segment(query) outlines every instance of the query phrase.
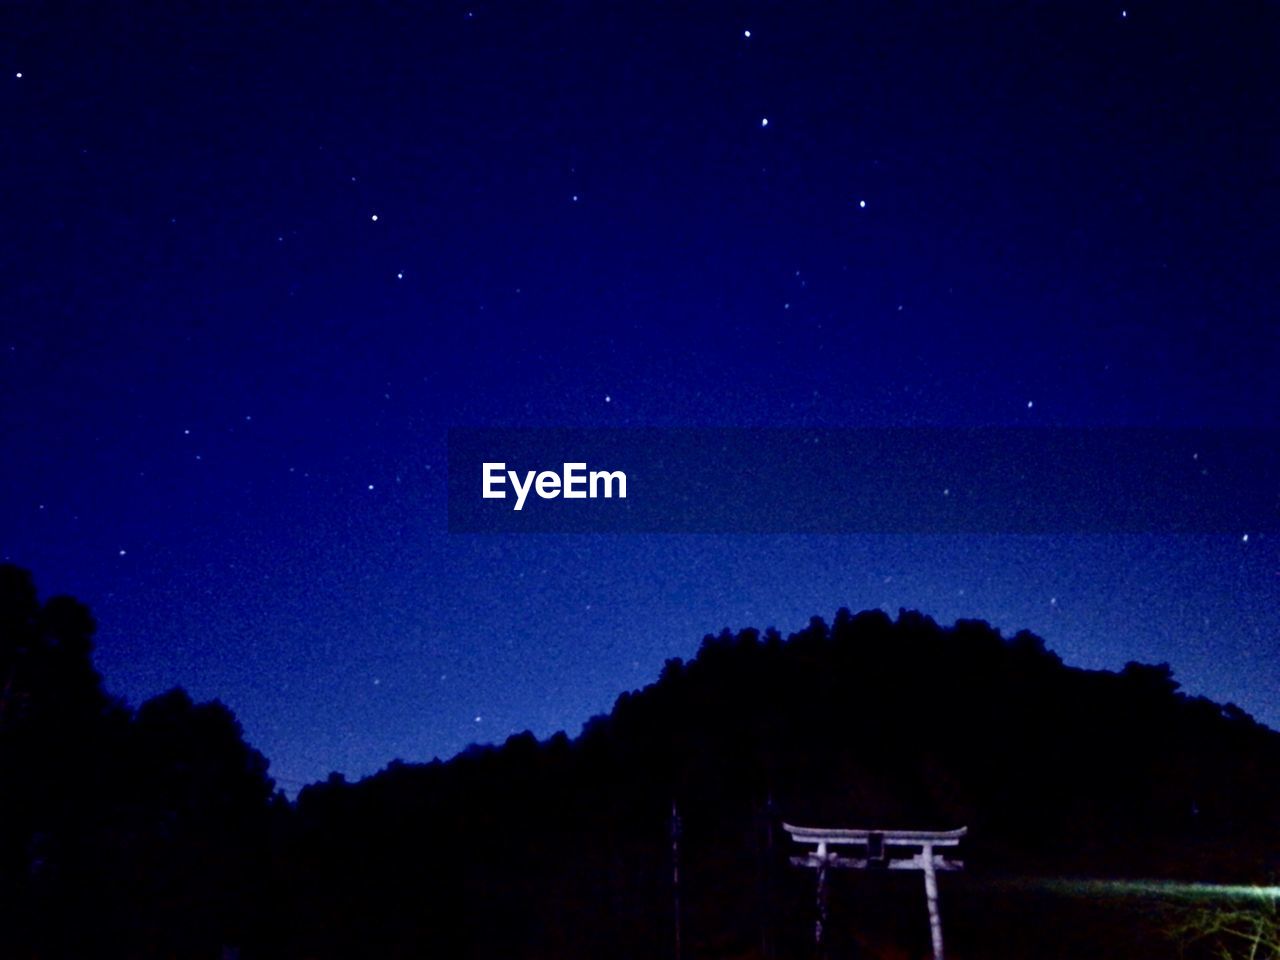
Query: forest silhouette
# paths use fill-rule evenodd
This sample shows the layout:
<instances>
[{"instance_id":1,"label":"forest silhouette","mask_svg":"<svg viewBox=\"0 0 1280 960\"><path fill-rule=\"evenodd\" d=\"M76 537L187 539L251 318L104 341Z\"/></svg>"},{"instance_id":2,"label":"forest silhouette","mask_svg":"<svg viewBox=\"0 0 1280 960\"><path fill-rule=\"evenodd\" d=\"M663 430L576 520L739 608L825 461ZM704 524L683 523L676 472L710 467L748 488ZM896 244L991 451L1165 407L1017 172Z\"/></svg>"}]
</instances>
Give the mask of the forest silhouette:
<instances>
[{"instance_id":1,"label":"forest silhouette","mask_svg":"<svg viewBox=\"0 0 1280 960\"><path fill-rule=\"evenodd\" d=\"M1280 737L1236 707L1182 693L1167 666L1131 663L1118 672L1073 669L1026 631L1007 638L980 620L943 627L920 613L840 612L790 635L750 630L705 637L694 659L668 661L654 684L619 696L610 714L591 718L578 737L523 734L426 764L398 762L354 784L335 774L287 800L228 708L173 690L132 709L107 693L92 661L93 620L85 605L64 596L40 602L30 574L7 564L0 569L0 893L6 917L0 956L143 958L655 958L812 956L813 874L794 867L782 822L829 826L969 828L961 853L967 869L943 880L942 907L952 957L1176 956L1164 904L1140 898L1063 895L1052 881L1073 877L1248 884L1274 879L1280 847ZM832 889L829 955L890 958L928 955L918 873L839 874Z\"/></svg>"}]
</instances>

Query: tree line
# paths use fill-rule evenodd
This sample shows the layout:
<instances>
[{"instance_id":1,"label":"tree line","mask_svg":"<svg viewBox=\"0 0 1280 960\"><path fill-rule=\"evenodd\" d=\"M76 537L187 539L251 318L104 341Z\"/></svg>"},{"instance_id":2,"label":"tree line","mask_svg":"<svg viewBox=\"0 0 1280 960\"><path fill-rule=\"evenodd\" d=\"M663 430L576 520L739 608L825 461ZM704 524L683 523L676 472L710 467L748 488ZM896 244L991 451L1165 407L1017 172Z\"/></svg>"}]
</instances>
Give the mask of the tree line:
<instances>
[{"instance_id":1,"label":"tree line","mask_svg":"<svg viewBox=\"0 0 1280 960\"><path fill-rule=\"evenodd\" d=\"M692 660L670 659L654 684L620 696L610 713L591 719L577 737L520 735L427 764L399 762L354 784L335 774L287 801L227 707L171 691L132 709L108 694L92 663L93 618L81 603L62 596L40 601L28 572L0 565L0 896L7 918L0 955L31 958L662 957L805 957L813 908L811 874L793 868L781 822L838 826L968 828L965 874L944 882L943 904L952 956L1118 956L1155 950L1163 920L1144 906L1064 900L1036 878L1076 876L1254 883L1273 876L1280 847L1280 737L1235 707L1183 694L1167 666L1131 663L1119 672L1072 669L1027 631L1008 638L979 620L943 627L920 613L840 612L790 635L747 630L706 637ZM909 956L927 951L916 877L841 877L832 891L832 952L860 956Z\"/></svg>"}]
</instances>

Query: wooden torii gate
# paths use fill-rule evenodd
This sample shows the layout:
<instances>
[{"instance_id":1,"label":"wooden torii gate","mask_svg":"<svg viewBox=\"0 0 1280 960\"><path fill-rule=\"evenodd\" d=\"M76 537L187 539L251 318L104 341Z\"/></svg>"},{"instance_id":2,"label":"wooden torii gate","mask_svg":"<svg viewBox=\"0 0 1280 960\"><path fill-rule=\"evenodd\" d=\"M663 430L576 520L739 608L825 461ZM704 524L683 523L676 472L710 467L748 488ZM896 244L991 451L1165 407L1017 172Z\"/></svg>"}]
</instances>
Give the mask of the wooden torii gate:
<instances>
[{"instance_id":1,"label":"wooden torii gate","mask_svg":"<svg viewBox=\"0 0 1280 960\"><path fill-rule=\"evenodd\" d=\"M783 827L795 842L814 847L804 855L790 858L793 865L815 869L817 876L817 918L815 926L815 942L821 949L827 917L827 893L828 871L832 868L918 870L923 871L934 960L943 960L943 942L936 872L963 870L962 861L944 858L935 852L936 848L956 847L967 831L966 827L948 831L851 829L802 827L783 823ZM842 856L833 849L840 846L861 847L860 856ZM906 853L910 856L892 856L893 852Z\"/></svg>"}]
</instances>

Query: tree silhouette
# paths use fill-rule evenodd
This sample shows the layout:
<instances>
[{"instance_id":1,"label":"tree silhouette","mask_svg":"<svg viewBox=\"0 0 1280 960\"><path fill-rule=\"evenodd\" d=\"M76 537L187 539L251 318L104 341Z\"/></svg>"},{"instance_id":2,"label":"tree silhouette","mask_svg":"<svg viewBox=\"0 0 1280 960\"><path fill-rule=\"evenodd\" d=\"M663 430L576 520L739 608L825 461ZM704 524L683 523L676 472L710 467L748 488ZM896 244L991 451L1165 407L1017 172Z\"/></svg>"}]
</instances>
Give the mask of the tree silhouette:
<instances>
[{"instance_id":1,"label":"tree silhouette","mask_svg":"<svg viewBox=\"0 0 1280 960\"><path fill-rule=\"evenodd\" d=\"M181 690L148 701L135 715L106 695L91 659L95 624L86 607L67 597L53 597L41 605L28 572L0 564L0 862L0 892L8 906L7 954L35 953L41 956L214 956L222 945L242 942L255 928L256 916L264 907L271 853L272 786L263 757L245 745L233 716L222 704L195 705Z\"/></svg>"}]
</instances>

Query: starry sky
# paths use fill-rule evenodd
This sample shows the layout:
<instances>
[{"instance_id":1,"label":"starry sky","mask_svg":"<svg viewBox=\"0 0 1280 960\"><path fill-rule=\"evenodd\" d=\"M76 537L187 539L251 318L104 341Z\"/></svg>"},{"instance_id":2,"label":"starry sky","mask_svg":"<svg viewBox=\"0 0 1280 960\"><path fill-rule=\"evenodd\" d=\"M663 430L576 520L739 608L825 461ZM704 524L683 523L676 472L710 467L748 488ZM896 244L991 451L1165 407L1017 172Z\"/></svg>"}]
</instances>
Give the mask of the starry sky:
<instances>
[{"instance_id":1,"label":"starry sky","mask_svg":"<svg viewBox=\"0 0 1280 960\"><path fill-rule=\"evenodd\" d=\"M1270 3L701 3L57 4L20 0L0 8L0 555L34 571L43 594L70 593L90 603L100 623L96 660L110 690L134 703L176 685L229 704L288 790L335 771L364 776L392 759L427 760L528 728L541 735L578 726L724 626L797 628L838 608L903 607L1038 631L1068 662L1098 668L1167 660L1189 691L1236 702L1274 727L1280 720L1280 537L1255 530L1206 535L462 535L446 529L446 432L453 427L1279 426L1280 10Z\"/></svg>"}]
</instances>

